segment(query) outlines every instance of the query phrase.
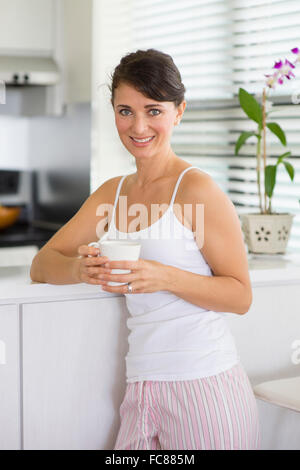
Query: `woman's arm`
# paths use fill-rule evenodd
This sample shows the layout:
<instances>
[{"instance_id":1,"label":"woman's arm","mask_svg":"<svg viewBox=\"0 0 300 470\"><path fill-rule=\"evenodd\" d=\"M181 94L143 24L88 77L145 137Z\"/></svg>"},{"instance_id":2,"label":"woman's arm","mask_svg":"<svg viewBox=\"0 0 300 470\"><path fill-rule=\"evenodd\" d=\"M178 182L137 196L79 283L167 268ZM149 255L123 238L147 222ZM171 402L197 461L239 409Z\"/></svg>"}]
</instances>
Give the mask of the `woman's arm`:
<instances>
[{"instance_id":1,"label":"woman's arm","mask_svg":"<svg viewBox=\"0 0 300 470\"><path fill-rule=\"evenodd\" d=\"M35 257L31 265L30 276L33 281L38 282L54 284L73 284L82 282L79 278L79 267L80 261L79 257L72 257L66 256L56 250L49 247L43 247Z\"/></svg>"},{"instance_id":2,"label":"woman's arm","mask_svg":"<svg viewBox=\"0 0 300 470\"><path fill-rule=\"evenodd\" d=\"M192 218L191 223L197 244L213 273L213 277L203 276L185 271L169 266L167 270L167 280L168 290L178 296L190 302L211 310L245 314L249 309L252 302L252 291L248 268L248 262L239 219L234 206L227 195L222 191L209 175L194 172L187 175L183 188L185 199L192 202ZM204 216L204 228L199 215L196 204L203 204Z\"/></svg>"},{"instance_id":3,"label":"woman's arm","mask_svg":"<svg viewBox=\"0 0 300 470\"><path fill-rule=\"evenodd\" d=\"M237 279L227 276L205 276L185 271L169 266L166 270L166 284L167 290L189 302L198 305L203 308L215 311L243 314L247 313L252 303L252 294L250 289Z\"/></svg>"},{"instance_id":4,"label":"woman's arm","mask_svg":"<svg viewBox=\"0 0 300 470\"><path fill-rule=\"evenodd\" d=\"M102 237L104 233L104 228L107 222L108 215L103 211L113 205L114 193L120 177L116 177L107 181L92 194L87 199L79 210L41 249L34 258L31 266L30 275L32 280L38 282L54 284L73 284L83 282L98 284L100 283L94 277L104 270L98 266L104 263L102 257L94 258L88 258L83 262L79 255L86 256L90 255L97 256L96 249L91 247L86 247L90 242L95 241Z\"/></svg>"}]
</instances>

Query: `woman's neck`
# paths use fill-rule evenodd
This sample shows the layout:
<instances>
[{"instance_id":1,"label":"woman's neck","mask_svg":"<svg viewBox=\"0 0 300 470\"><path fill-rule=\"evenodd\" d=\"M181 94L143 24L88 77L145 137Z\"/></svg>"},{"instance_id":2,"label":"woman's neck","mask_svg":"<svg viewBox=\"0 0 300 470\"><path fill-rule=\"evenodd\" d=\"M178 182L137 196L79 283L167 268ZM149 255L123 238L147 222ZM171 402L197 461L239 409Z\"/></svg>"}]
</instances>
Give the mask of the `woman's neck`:
<instances>
[{"instance_id":1,"label":"woman's neck","mask_svg":"<svg viewBox=\"0 0 300 470\"><path fill-rule=\"evenodd\" d=\"M140 189L145 189L150 185L161 178L170 175L177 163L178 158L171 149L168 155L164 158L160 158L157 160L154 159L136 160L137 171L133 178L134 184Z\"/></svg>"}]
</instances>

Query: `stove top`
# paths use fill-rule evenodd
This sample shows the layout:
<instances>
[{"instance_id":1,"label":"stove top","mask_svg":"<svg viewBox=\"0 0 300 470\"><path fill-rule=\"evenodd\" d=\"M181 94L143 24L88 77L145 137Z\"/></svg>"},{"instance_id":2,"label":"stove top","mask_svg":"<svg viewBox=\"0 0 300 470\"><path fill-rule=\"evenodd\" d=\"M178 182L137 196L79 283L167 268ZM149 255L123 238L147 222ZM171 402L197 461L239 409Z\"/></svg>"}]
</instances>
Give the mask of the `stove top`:
<instances>
[{"instance_id":1,"label":"stove top","mask_svg":"<svg viewBox=\"0 0 300 470\"><path fill-rule=\"evenodd\" d=\"M40 249L54 234L57 230L44 229L33 226L28 223L24 222L23 223L19 222L10 227L0 231L0 247L25 246L32 245L36 245Z\"/></svg>"}]
</instances>

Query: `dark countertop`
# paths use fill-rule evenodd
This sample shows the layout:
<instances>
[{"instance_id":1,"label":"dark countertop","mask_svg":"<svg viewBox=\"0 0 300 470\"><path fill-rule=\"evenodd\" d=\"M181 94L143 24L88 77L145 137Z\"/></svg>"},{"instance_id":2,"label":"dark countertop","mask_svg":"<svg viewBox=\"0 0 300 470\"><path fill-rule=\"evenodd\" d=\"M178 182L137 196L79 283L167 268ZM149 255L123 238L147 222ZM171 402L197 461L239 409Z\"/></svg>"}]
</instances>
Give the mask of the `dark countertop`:
<instances>
[{"instance_id":1,"label":"dark countertop","mask_svg":"<svg viewBox=\"0 0 300 470\"><path fill-rule=\"evenodd\" d=\"M36 245L39 249L55 234L57 230L45 229L33 226L28 223L24 222L19 222L10 227L0 231L0 247L24 246L31 245Z\"/></svg>"}]
</instances>

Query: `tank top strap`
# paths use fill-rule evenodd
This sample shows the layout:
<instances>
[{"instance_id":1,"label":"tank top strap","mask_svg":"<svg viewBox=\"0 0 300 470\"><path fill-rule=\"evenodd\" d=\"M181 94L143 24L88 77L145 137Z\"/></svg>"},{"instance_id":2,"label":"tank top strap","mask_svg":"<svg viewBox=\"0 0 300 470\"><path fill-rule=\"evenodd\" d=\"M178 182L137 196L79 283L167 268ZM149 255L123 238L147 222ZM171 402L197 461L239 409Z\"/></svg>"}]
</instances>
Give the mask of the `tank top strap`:
<instances>
[{"instance_id":1,"label":"tank top strap","mask_svg":"<svg viewBox=\"0 0 300 470\"><path fill-rule=\"evenodd\" d=\"M115 213L117 204L121 189L123 183L127 175L124 175L121 179L118 185L115 198L113 210L110 225L114 221Z\"/></svg>"},{"instance_id":2,"label":"tank top strap","mask_svg":"<svg viewBox=\"0 0 300 470\"><path fill-rule=\"evenodd\" d=\"M193 167L189 167L184 170L183 171L179 176L176 184L173 193L170 204L170 207L172 207L174 203L178 188L182 178L186 172L190 170L191 169L198 169L198 167L192 166Z\"/></svg>"}]
</instances>

